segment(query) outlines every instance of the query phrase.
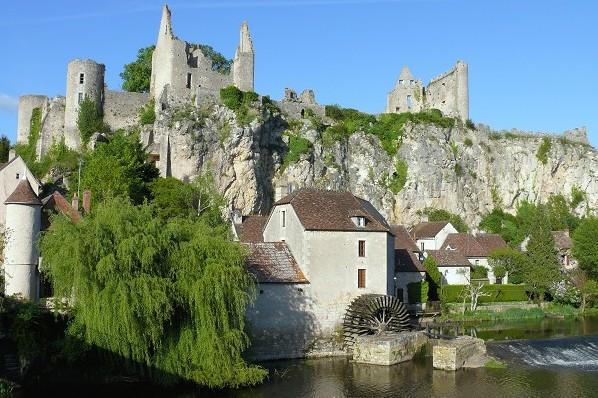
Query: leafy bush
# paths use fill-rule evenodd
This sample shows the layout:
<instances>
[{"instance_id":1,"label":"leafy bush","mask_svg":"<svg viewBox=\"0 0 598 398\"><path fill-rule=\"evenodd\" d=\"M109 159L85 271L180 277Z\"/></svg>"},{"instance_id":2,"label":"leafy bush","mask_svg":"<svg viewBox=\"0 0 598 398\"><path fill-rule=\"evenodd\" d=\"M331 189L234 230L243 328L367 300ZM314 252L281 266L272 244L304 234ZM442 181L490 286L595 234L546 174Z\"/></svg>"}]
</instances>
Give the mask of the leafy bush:
<instances>
[{"instance_id":1,"label":"leafy bush","mask_svg":"<svg viewBox=\"0 0 598 398\"><path fill-rule=\"evenodd\" d=\"M474 122L470 119L467 119L465 125L467 129L474 130L476 129Z\"/></svg>"},{"instance_id":2,"label":"leafy bush","mask_svg":"<svg viewBox=\"0 0 598 398\"><path fill-rule=\"evenodd\" d=\"M471 147L473 144L472 140L468 138L467 137L464 141L464 145L468 147Z\"/></svg>"},{"instance_id":3,"label":"leafy bush","mask_svg":"<svg viewBox=\"0 0 598 398\"><path fill-rule=\"evenodd\" d=\"M240 90L234 86L229 86L220 90L220 98L225 106L234 111L235 111L237 117L237 121L242 125L249 123L255 115L254 113L250 112L250 105L258 99L259 95L254 92L245 92Z\"/></svg>"},{"instance_id":4,"label":"leafy bush","mask_svg":"<svg viewBox=\"0 0 598 398\"><path fill-rule=\"evenodd\" d=\"M428 302L428 298L429 284L425 281L421 281L419 282L414 282L407 285L408 294L408 298L409 304L424 303Z\"/></svg>"},{"instance_id":5,"label":"leafy bush","mask_svg":"<svg viewBox=\"0 0 598 398\"><path fill-rule=\"evenodd\" d=\"M141 125L145 125L154 124L156 118L155 109L155 101L156 100L152 99L140 109L139 117L140 123Z\"/></svg>"},{"instance_id":6,"label":"leafy bush","mask_svg":"<svg viewBox=\"0 0 598 398\"><path fill-rule=\"evenodd\" d=\"M459 177L463 176L464 172L462 167L460 163L456 163L454 167L455 173L457 176L458 177Z\"/></svg>"},{"instance_id":7,"label":"leafy bush","mask_svg":"<svg viewBox=\"0 0 598 398\"><path fill-rule=\"evenodd\" d=\"M484 279L488 278L488 270L486 267L482 266L474 266L476 267L472 267L471 276L472 279Z\"/></svg>"},{"instance_id":8,"label":"leafy bush","mask_svg":"<svg viewBox=\"0 0 598 398\"><path fill-rule=\"evenodd\" d=\"M311 142L305 138L295 134L286 131L285 135L289 138L288 149L286 154L283 159L282 170L286 169L289 165L295 163L300 160L302 154L306 154L310 152L313 146Z\"/></svg>"},{"instance_id":9,"label":"leafy bush","mask_svg":"<svg viewBox=\"0 0 598 398\"><path fill-rule=\"evenodd\" d=\"M576 185L574 185L571 190L571 202L570 204L572 209L574 209L578 207L580 203L582 203L586 198L586 192L584 191Z\"/></svg>"},{"instance_id":10,"label":"leafy bush","mask_svg":"<svg viewBox=\"0 0 598 398\"><path fill-rule=\"evenodd\" d=\"M84 144L87 144L92 135L97 132L108 132L109 128L103 121L103 116L98 104L90 98L87 95L81 103L78 111L77 126L80 132L81 139Z\"/></svg>"},{"instance_id":11,"label":"leafy bush","mask_svg":"<svg viewBox=\"0 0 598 398\"><path fill-rule=\"evenodd\" d=\"M394 194L398 194L403 188L407 180L408 170L408 166L406 162L402 160L398 160L395 164L395 171L393 174L389 184L389 188Z\"/></svg>"},{"instance_id":12,"label":"leafy bush","mask_svg":"<svg viewBox=\"0 0 598 398\"><path fill-rule=\"evenodd\" d=\"M123 81L122 86L123 90L133 92L148 92L150 88L152 65L152 56L155 49L154 45L138 50L137 59L131 63L124 65L124 70L119 74Z\"/></svg>"},{"instance_id":13,"label":"leafy bush","mask_svg":"<svg viewBox=\"0 0 598 398\"><path fill-rule=\"evenodd\" d=\"M491 294L488 296L479 297L479 303L498 302L507 302L528 301L528 296L525 285L514 285L510 284L498 285L490 285L488 284L483 286L482 292ZM463 291L467 288L463 285L447 285L443 287L443 297L446 302L463 302ZM466 301L467 303L470 299L468 295Z\"/></svg>"},{"instance_id":14,"label":"leafy bush","mask_svg":"<svg viewBox=\"0 0 598 398\"><path fill-rule=\"evenodd\" d=\"M441 286L442 275L439 270L435 259L430 256L425 258L422 264L427 273L430 278L437 286Z\"/></svg>"},{"instance_id":15,"label":"leafy bush","mask_svg":"<svg viewBox=\"0 0 598 398\"><path fill-rule=\"evenodd\" d=\"M548 160L548 153L550 152L551 148L551 142L549 138L548 137L544 137L536 155L537 159L543 164L546 164Z\"/></svg>"}]
</instances>

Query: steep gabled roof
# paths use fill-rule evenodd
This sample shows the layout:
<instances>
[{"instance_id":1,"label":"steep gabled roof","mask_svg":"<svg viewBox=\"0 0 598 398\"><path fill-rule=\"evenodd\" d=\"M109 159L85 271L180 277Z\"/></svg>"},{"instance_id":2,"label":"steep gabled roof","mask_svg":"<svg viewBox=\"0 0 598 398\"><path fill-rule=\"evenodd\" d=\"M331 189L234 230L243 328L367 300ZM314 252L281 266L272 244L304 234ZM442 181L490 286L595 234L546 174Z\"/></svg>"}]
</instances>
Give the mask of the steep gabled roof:
<instances>
[{"instance_id":1,"label":"steep gabled roof","mask_svg":"<svg viewBox=\"0 0 598 398\"><path fill-rule=\"evenodd\" d=\"M259 243L249 243L243 244L250 250L246 262L247 268L249 272L256 276L258 283L309 283L302 272L285 242L263 242Z\"/></svg>"},{"instance_id":2,"label":"steep gabled roof","mask_svg":"<svg viewBox=\"0 0 598 398\"><path fill-rule=\"evenodd\" d=\"M410 70L407 66L404 66L401 71L399 76L399 80L414 80L414 78Z\"/></svg>"},{"instance_id":3,"label":"steep gabled roof","mask_svg":"<svg viewBox=\"0 0 598 398\"><path fill-rule=\"evenodd\" d=\"M452 250L428 250L427 252L436 262L439 267L456 267L471 266L469 260L462 254L458 251Z\"/></svg>"},{"instance_id":4,"label":"steep gabled roof","mask_svg":"<svg viewBox=\"0 0 598 398\"><path fill-rule=\"evenodd\" d=\"M263 242L263 230L265 225L267 221L267 217L263 216L255 215L248 216L244 216L241 224L235 224L234 226L238 237L240 242L245 243L254 243Z\"/></svg>"},{"instance_id":5,"label":"steep gabled roof","mask_svg":"<svg viewBox=\"0 0 598 398\"><path fill-rule=\"evenodd\" d=\"M413 239L419 239L434 238L450 221L437 221L435 222L424 222L417 224L412 228L410 232Z\"/></svg>"},{"instance_id":6,"label":"steep gabled roof","mask_svg":"<svg viewBox=\"0 0 598 398\"><path fill-rule=\"evenodd\" d=\"M305 230L340 231L367 231L390 232L390 227L382 215L366 200L359 198L348 192L344 192L323 190L301 189L290 194L277 201L274 206L290 204L293 208ZM366 227L358 227L352 222L351 217L366 217Z\"/></svg>"},{"instance_id":7,"label":"steep gabled roof","mask_svg":"<svg viewBox=\"0 0 598 398\"><path fill-rule=\"evenodd\" d=\"M81 220L81 216L79 212L71 206L71 205L64 197L60 192L54 191L52 194L46 197L42 200L43 208L52 211L60 213L70 218L73 222L77 222ZM49 219L46 215L46 217L42 217L42 229L46 229L49 225Z\"/></svg>"},{"instance_id":8,"label":"steep gabled roof","mask_svg":"<svg viewBox=\"0 0 598 398\"><path fill-rule=\"evenodd\" d=\"M488 256L496 250L501 249L507 247L507 244L501 236L497 234L477 234L476 239L480 245L484 248Z\"/></svg>"},{"instance_id":9,"label":"steep gabled roof","mask_svg":"<svg viewBox=\"0 0 598 398\"><path fill-rule=\"evenodd\" d=\"M395 272L425 272L424 268L416 253L412 251L405 249L395 249Z\"/></svg>"},{"instance_id":10,"label":"steep gabled roof","mask_svg":"<svg viewBox=\"0 0 598 398\"><path fill-rule=\"evenodd\" d=\"M30 205L41 206L42 204L41 200L38 197L33 190L28 180L23 178L18 184L12 194L8 196L4 203L7 204L17 204Z\"/></svg>"},{"instance_id":11,"label":"steep gabled roof","mask_svg":"<svg viewBox=\"0 0 598 398\"><path fill-rule=\"evenodd\" d=\"M395 249L406 249L410 251L418 251L419 249L416 244L413 240L405 227L402 225L390 224L391 231L395 237Z\"/></svg>"},{"instance_id":12,"label":"steep gabled roof","mask_svg":"<svg viewBox=\"0 0 598 398\"><path fill-rule=\"evenodd\" d=\"M553 231L551 232L553 236L555 244L555 248L559 249L560 250L564 250L571 249L573 245L572 241L570 237L568 229L563 231Z\"/></svg>"},{"instance_id":13,"label":"steep gabled roof","mask_svg":"<svg viewBox=\"0 0 598 398\"><path fill-rule=\"evenodd\" d=\"M475 236L469 234L463 233L458 233L454 234L449 234L441 247L441 250L457 250L463 255L467 257L487 257L488 253L484 248L477 240Z\"/></svg>"}]
</instances>

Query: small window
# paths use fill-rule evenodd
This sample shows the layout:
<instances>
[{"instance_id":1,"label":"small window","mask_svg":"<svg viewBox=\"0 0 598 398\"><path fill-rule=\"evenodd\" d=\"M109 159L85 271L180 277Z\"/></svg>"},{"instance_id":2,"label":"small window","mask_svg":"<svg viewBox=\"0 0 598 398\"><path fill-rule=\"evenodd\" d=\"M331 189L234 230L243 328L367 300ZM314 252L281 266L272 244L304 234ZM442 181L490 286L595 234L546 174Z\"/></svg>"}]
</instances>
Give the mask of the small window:
<instances>
[{"instance_id":1,"label":"small window","mask_svg":"<svg viewBox=\"0 0 598 398\"><path fill-rule=\"evenodd\" d=\"M190 89L192 84L192 75L193 74L189 73L187 74L186 87L186 88Z\"/></svg>"},{"instance_id":2,"label":"small window","mask_svg":"<svg viewBox=\"0 0 598 398\"><path fill-rule=\"evenodd\" d=\"M403 84L403 80L399 80L399 84Z\"/></svg>"},{"instance_id":3,"label":"small window","mask_svg":"<svg viewBox=\"0 0 598 398\"><path fill-rule=\"evenodd\" d=\"M78 95L78 104L81 104L83 101L83 93L79 92Z\"/></svg>"},{"instance_id":4,"label":"small window","mask_svg":"<svg viewBox=\"0 0 598 398\"><path fill-rule=\"evenodd\" d=\"M407 106L408 110L411 110L413 105L412 97L411 95L407 95Z\"/></svg>"},{"instance_id":5,"label":"small window","mask_svg":"<svg viewBox=\"0 0 598 398\"><path fill-rule=\"evenodd\" d=\"M479 266L479 261L477 258L475 261L475 265L478 266Z\"/></svg>"},{"instance_id":6,"label":"small window","mask_svg":"<svg viewBox=\"0 0 598 398\"><path fill-rule=\"evenodd\" d=\"M282 227L286 227L286 211L284 210L282 211L281 212L281 225Z\"/></svg>"},{"instance_id":7,"label":"small window","mask_svg":"<svg viewBox=\"0 0 598 398\"><path fill-rule=\"evenodd\" d=\"M366 222L365 221L365 217L357 217L357 226L362 228L365 227Z\"/></svg>"},{"instance_id":8,"label":"small window","mask_svg":"<svg viewBox=\"0 0 598 398\"><path fill-rule=\"evenodd\" d=\"M366 286L366 270L364 269L358 269L358 288L365 288Z\"/></svg>"},{"instance_id":9,"label":"small window","mask_svg":"<svg viewBox=\"0 0 598 398\"><path fill-rule=\"evenodd\" d=\"M79 84L84 84L84 73L80 73L79 76Z\"/></svg>"},{"instance_id":10,"label":"small window","mask_svg":"<svg viewBox=\"0 0 598 398\"><path fill-rule=\"evenodd\" d=\"M358 256L361 257L365 257L365 240L359 240L358 243Z\"/></svg>"},{"instance_id":11,"label":"small window","mask_svg":"<svg viewBox=\"0 0 598 398\"><path fill-rule=\"evenodd\" d=\"M16 173L16 179L19 180L20 178L20 173Z\"/></svg>"},{"instance_id":12,"label":"small window","mask_svg":"<svg viewBox=\"0 0 598 398\"><path fill-rule=\"evenodd\" d=\"M421 242L420 245L422 253L424 250L425 252L425 242Z\"/></svg>"}]
</instances>

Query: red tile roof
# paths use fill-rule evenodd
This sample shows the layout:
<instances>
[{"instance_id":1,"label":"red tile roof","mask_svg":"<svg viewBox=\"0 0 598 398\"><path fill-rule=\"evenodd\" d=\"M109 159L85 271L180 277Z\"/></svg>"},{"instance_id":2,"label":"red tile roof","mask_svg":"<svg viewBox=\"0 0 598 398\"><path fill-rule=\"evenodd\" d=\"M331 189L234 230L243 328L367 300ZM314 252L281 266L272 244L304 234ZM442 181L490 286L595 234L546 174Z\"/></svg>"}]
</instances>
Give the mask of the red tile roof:
<instances>
[{"instance_id":1,"label":"red tile roof","mask_svg":"<svg viewBox=\"0 0 598 398\"><path fill-rule=\"evenodd\" d=\"M390 232L390 227L382 215L366 200L359 198L348 192L343 192L323 190L301 189L290 194L278 201L273 205L291 204L303 226L307 230L348 231L371 231ZM350 217L366 217L366 227L357 227Z\"/></svg>"},{"instance_id":2,"label":"red tile roof","mask_svg":"<svg viewBox=\"0 0 598 398\"><path fill-rule=\"evenodd\" d=\"M463 255L467 257L487 257L487 252L481 244L477 241L475 236L469 234L463 233L458 233L454 234L449 234L441 247L441 250L457 250Z\"/></svg>"},{"instance_id":3,"label":"red tile roof","mask_svg":"<svg viewBox=\"0 0 598 398\"><path fill-rule=\"evenodd\" d=\"M395 237L395 249L407 249L410 251L418 251L419 249L416 244L411 237L407 230L403 225L398 225L394 224L390 226L392 232Z\"/></svg>"},{"instance_id":4,"label":"red tile roof","mask_svg":"<svg viewBox=\"0 0 598 398\"><path fill-rule=\"evenodd\" d=\"M435 222L423 222L418 224L413 227L410 232L412 237L415 239L433 238L450 222L446 221L439 221Z\"/></svg>"},{"instance_id":5,"label":"red tile roof","mask_svg":"<svg viewBox=\"0 0 598 398\"><path fill-rule=\"evenodd\" d=\"M20 181L15 189L12 194L8 196L4 203L7 204L18 204L40 206L43 204L33 190L28 180L26 179Z\"/></svg>"},{"instance_id":6,"label":"red tile roof","mask_svg":"<svg viewBox=\"0 0 598 398\"><path fill-rule=\"evenodd\" d=\"M259 283L309 283L302 272L285 242L263 242L261 243L246 243L244 244L249 250L248 256L246 260L246 264L249 272L255 275Z\"/></svg>"},{"instance_id":7,"label":"red tile roof","mask_svg":"<svg viewBox=\"0 0 598 398\"><path fill-rule=\"evenodd\" d=\"M555 246L557 249L562 250L571 249L573 245L568 230L563 230L565 231L552 231L553 239L554 237Z\"/></svg>"},{"instance_id":8,"label":"red tile roof","mask_svg":"<svg viewBox=\"0 0 598 398\"><path fill-rule=\"evenodd\" d=\"M72 221L77 222L81 220L81 216L79 212L71 206L71 205L64 197L60 192L54 191L52 194L44 198L42 201L44 208L58 212L69 217Z\"/></svg>"},{"instance_id":9,"label":"red tile roof","mask_svg":"<svg viewBox=\"0 0 598 398\"><path fill-rule=\"evenodd\" d=\"M441 267L453 267L472 266L468 260L464 255L459 252L455 250L428 250L427 253L435 259L438 266Z\"/></svg>"},{"instance_id":10,"label":"red tile roof","mask_svg":"<svg viewBox=\"0 0 598 398\"><path fill-rule=\"evenodd\" d=\"M267 217L255 215L249 216L244 216L241 224L235 224L235 229L241 243L252 243L263 242L263 230L265 225L267 221Z\"/></svg>"},{"instance_id":11,"label":"red tile roof","mask_svg":"<svg viewBox=\"0 0 598 398\"><path fill-rule=\"evenodd\" d=\"M484 248L488 256L492 254L496 250L501 249L507 247L507 244L501 236L497 234L476 234L476 239L480 245Z\"/></svg>"}]
</instances>

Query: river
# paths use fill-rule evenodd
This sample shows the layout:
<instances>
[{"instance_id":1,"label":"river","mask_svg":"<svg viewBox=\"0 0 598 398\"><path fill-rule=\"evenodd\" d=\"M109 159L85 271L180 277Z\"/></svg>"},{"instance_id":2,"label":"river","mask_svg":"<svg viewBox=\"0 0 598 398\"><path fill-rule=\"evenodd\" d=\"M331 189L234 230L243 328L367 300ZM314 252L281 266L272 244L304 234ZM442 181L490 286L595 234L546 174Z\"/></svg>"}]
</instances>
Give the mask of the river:
<instances>
[{"instance_id":1,"label":"river","mask_svg":"<svg viewBox=\"0 0 598 398\"><path fill-rule=\"evenodd\" d=\"M389 397L481 397L485 398L498 397L598 397L598 318L578 319L549 319L488 323L459 329L461 333L473 334L486 340L489 353L499 358L508 365L505 369L467 369L451 372L432 369L431 358L420 358L413 361L389 367L357 364L343 358L332 358L267 362L263 365L270 370L269 380L260 386L238 390L205 392L181 389L165 390L123 384L107 386L103 388L62 390L60 396L159 397L193 398L199 397L263 398L306 397L364 397L368 398ZM42 396L36 391L26 396Z\"/></svg>"}]
</instances>

